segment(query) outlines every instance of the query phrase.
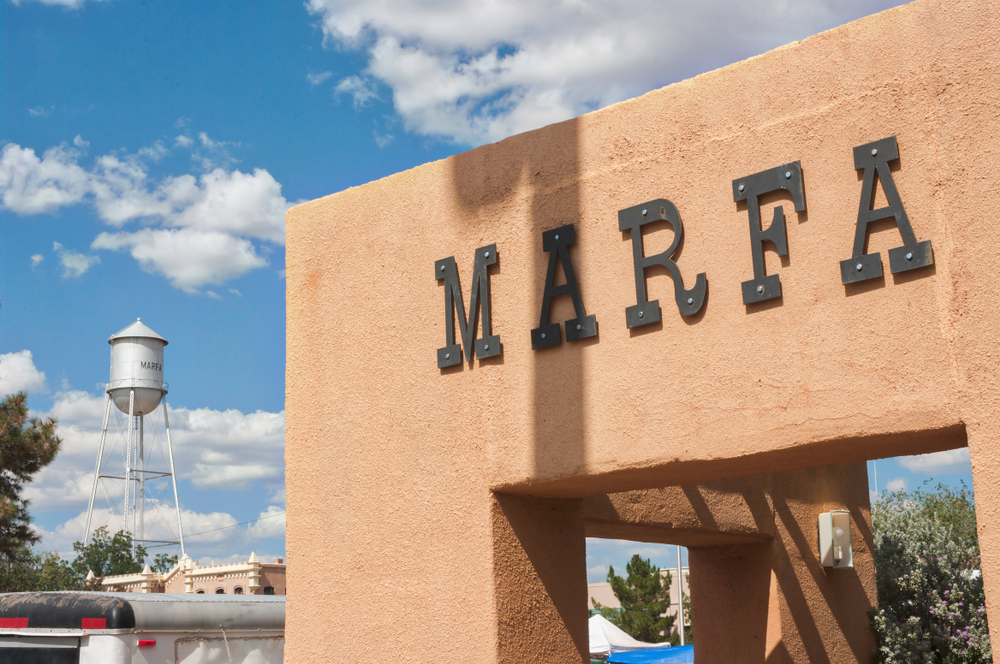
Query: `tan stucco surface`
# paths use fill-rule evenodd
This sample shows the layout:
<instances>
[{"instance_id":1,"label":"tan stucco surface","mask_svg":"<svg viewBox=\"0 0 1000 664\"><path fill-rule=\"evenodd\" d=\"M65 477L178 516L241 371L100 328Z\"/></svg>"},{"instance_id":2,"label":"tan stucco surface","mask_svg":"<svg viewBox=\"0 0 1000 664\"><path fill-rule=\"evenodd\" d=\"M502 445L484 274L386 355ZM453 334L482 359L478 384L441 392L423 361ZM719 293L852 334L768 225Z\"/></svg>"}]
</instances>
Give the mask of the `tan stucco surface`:
<instances>
[{"instance_id":1,"label":"tan stucco surface","mask_svg":"<svg viewBox=\"0 0 1000 664\"><path fill-rule=\"evenodd\" d=\"M526 661L562 661L586 636L566 607L586 604L582 497L971 446L990 616L1000 622L1000 490L997 351L1000 235L992 217L999 208L1000 8L988 0L920 1L593 113L292 208L287 221L288 334L286 436L289 578L287 650L291 662L330 661L329 643L350 643L352 661ZM935 267L891 276L887 250L903 243L893 225L871 234L868 252L881 251L885 279L842 287L838 261L850 258L861 187L852 148L896 135L901 156L893 175L918 239L933 241ZM677 313L669 276L649 276L649 297L661 300L663 324L628 331L624 310L635 303L630 236L618 230L617 211L658 197L672 200L684 221L685 239L677 261L689 288L698 272L707 272L709 296L702 313L687 320ZM768 272L780 274L785 297L768 305L743 306L739 284L752 276L747 210L732 201L732 180L796 160L802 162L807 210L796 215L789 198L771 197L761 212L766 222L776 202L787 211L789 257L767 253ZM444 343L443 288L432 273L435 260L455 255L468 304L474 250L494 242L500 259L491 272L493 331L503 340L503 356L441 371L435 353ZM598 316L598 338L532 351L529 333L538 323L546 264L540 233L568 223L577 224L572 259L587 311ZM672 234L666 229L646 234L646 255L666 249ZM551 321L574 317L568 298L558 298ZM849 650L826 653L834 661L854 661Z\"/></svg>"}]
</instances>

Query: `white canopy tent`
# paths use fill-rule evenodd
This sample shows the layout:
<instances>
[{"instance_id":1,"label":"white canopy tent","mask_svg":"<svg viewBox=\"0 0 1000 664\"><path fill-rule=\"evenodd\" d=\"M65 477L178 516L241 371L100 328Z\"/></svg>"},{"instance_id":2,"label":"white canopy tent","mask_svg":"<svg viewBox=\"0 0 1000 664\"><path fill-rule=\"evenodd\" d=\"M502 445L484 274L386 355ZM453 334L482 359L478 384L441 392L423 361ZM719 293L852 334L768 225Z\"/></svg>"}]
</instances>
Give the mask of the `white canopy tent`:
<instances>
[{"instance_id":1,"label":"white canopy tent","mask_svg":"<svg viewBox=\"0 0 1000 664\"><path fill-rule=\"evenodd\" d=\"M670 645L663 643L647 643L636 640L618 627L600 615L595 615L589 619L589 633L590 653L591 657L605 657L613 653L650 648L660 648Z\"/></svg>"}]
</instances>

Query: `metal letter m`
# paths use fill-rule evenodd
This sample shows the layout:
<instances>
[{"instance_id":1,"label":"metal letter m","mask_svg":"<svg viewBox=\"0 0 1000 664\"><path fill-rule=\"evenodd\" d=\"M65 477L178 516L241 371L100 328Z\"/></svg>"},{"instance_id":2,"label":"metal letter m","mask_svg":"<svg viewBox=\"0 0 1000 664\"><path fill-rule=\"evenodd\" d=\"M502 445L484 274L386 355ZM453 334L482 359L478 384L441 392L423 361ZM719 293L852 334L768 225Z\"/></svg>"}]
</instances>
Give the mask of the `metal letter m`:
<instances>
[{"instance_id":1,"label":"metal letter m","mask_svg":"<svg viewBox=\"0 0 1000 664\"><path fill-rule=\"evenodd\" d=\"M457 314L466 360L472 363L473 357L486 358L501 354L500 335L491 335L490 292L488 267L495 264L497 259L496 245L492 244L475 250L474 272L470 298L470 306L467 317L456 263L453 256L435 262L436 279L445 281L446 346L437 350L438 368L444 368L462 363L462 347L456 343L454 324L457 304ZM478 326L477 319L481 314L483 337L476 339Z\"/></svg>"}]
</instances>

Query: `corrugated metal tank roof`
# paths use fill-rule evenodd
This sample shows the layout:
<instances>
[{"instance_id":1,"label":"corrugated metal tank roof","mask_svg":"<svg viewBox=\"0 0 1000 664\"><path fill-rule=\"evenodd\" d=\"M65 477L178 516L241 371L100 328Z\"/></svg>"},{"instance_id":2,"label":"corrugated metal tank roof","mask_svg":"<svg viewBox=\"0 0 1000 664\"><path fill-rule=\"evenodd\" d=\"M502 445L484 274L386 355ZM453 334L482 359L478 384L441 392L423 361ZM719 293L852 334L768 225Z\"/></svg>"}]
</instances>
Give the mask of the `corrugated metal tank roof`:
<instances>
[{"instance_id":1,"label":"corrugated metal tank roof","mask_svg":"<svg viewBox=\"0 0 1000 664\"><path fill-rule=\"evenodd\" d=\"M166 345L168 344L167 340L152 330L137 318L137 321L131 324L110 337L108 343L112 343L116 340L122 338L151 338L161 340Z\"/></svg>"}]
</instances>

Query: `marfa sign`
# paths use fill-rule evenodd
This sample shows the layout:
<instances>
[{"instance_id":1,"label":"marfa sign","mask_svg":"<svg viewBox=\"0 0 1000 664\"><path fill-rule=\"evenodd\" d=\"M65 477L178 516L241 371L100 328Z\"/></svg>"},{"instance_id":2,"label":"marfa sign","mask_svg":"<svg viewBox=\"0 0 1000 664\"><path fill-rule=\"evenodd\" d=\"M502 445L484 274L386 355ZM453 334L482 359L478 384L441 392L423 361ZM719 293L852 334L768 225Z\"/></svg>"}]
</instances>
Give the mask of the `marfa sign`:
<instances>
[{"instance_id":1,"label":"marfa sign","mask_svg":"<svg viewBox=\"0 0 1000 664\"><path fill-rule=\"evenodd\" d=\"M854 148L855 169L864 171L861 195L851 258L840 261L842 285L883 277L881 253L866 253L869 224L888 219L894 220L904 244L888 251L892 274L934 265L931 240L917 240L893 179L889 163L899 159L897 140L892 136ZM683 316L698 314L704 304L708 280L706 273L698 273L691 289L685 288L681 270L672 257L683 240L683 224L676 206L667 199L656 199L618 211L619 229L631 235L637 303L625 309L626 325L630 329L661 321L660 301L647 299L645 270L655 266L666 268L673 282L676 305ZM466 362L502 354L500 336L491 334L489 267L497 262L497 246L493 244L476 249L468 315L465 308L455 257L435 261L435 277L445 285L446 345L437 351L439 369L461 364L463 345ZM780 257L788 256L786 223L782 205L775 207L773 220L766 231L762 229L759 198L783 190L791 196L796 213L807 210L800 162L796 161L732 181L734 202L747 201L754 278L742 283L743 304L750 305L781 297L782 292L779 274L767 275L764 258L765 243L770 242ZM539 326L531 331L532 348L536 350L562 344L561 323L549 323L552 299L565 295L571 296L577 317L565 321L566 341L573 342L597 335L596 314L587 314L568 248L576 242L573 224L542 232L542 247L549 255ZM644 255L643 227L663 220L673 228L674 236L669 249L651 256ZM874 209L876 182L880 183L888 205ZM562 264L566 283L555 285L557 262ZM455 342L456 313L461 333L461 345ZM479 317L482 322L483 337L476 338Z\"/></svg>"}]
</instances>

